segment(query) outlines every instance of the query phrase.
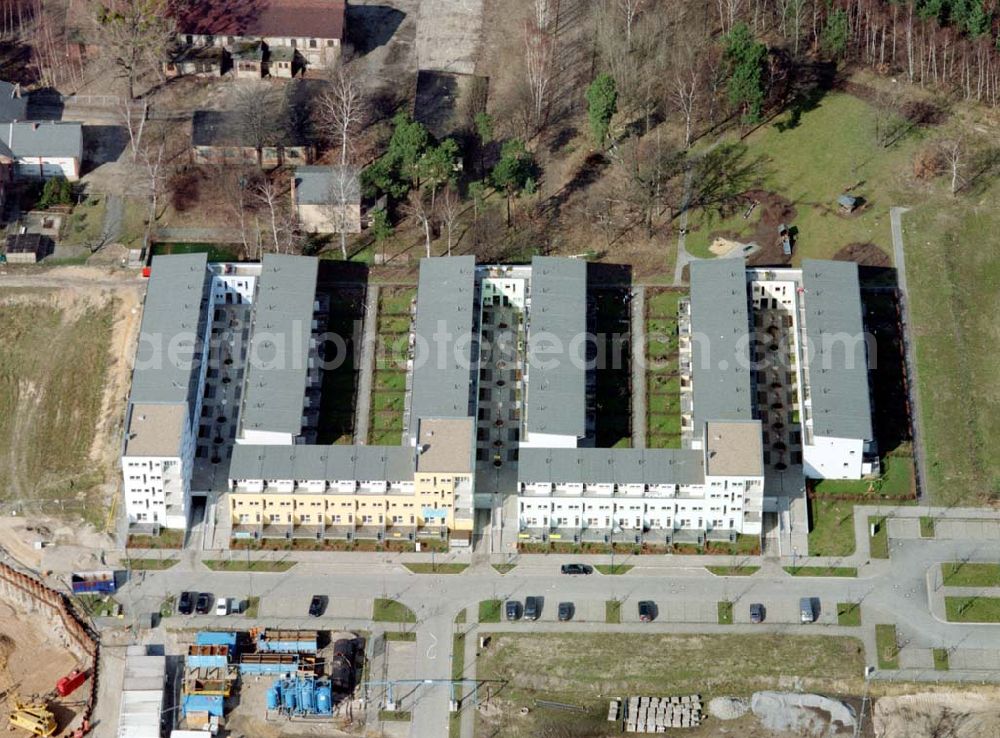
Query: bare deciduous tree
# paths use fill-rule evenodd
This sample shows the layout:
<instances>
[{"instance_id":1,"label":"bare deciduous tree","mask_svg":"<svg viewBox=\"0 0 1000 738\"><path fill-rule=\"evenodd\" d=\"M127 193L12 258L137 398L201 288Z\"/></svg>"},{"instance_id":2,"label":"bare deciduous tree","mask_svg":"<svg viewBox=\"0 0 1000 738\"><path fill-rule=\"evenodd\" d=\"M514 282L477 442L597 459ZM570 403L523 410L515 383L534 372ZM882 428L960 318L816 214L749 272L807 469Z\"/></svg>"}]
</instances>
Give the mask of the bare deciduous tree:
<instances>
[{"instance_id":1,"label":"bare deciduous tree","mask_svg":"<svg viewBox=\"0 0 1000 738\"><path fill-rule=\"evenodd\" d=\"M360 87L353 77L341 66L333 75L328 88L319 98L318 105L320 120L320 128L340 146L340 166L346 166L350 158L350 151L352 138L362 126L367 114L367 107Z\"/></svg>"},{"instance_id":2,"label":"bare deciduous tree","mask_svg":"<svg viewBox=\"0 0 1000 738\"><path fill-rule=\"evenodd\" d=\"M642 10L645 0L616 0L618 8L624 22L627 48L628 52L632 50L632 37L633 27L637 17Z\"/></svg>"},{"instance_id":3,"label":"bare deciduous tree","mask_svg":"<svg viewBox=\"0 0 1000 738\"><path fill-rule=\"evenodd\" d=\"M254 148L257 154L258 166L262 165L264 148L279 142L288 127L288 112L286 101L278 89L264 81L257 81L249 84L242 84L235 89L233 96L233 108L236 114L236 132L244 145Z\"/></svg>"},{"instance_id":4,"label":"bare deciduous tree","mask_svg":"<svg viewBox=\"0 0 1000 738\"><path fill-rule=\"evenodd\" d=\"M536 131L542 129L548 102L548 97L552 73L552 61L553 39L549 33L535 25L533 20L526 23L524 28L525 48L525 69L526 79L531 98L533 125Z\"/></svg>"},{"instance_id":5,"label":"bare deciduous tree","mask_svg":"<svg viewBox=\"0 0 1000 738\"><path fill-rule=\"evenodd\" d=\"M744 0L717 0L717 5L719 14L721 30L725 34L729 33L732 29L743 8Z\"/></svg>"},{"instance_id":6,"label":"bare deciduous tree","mask_svg":"<svg viewBox=\"0 0 1000 738\"><path fill-rule=\"evenodd\" d=\"M111 58L125 80L128 100L134 99L136 81L140 74L151 68L159 72L168 47L175 35L175 26L166 0L95 0L96 25L105 53Z\"/></svg>"},{"instance_id":7,"label":"bare deciduous tree","mask_svg":"<svg viewBox=\"0 0 1000 738\"><path fill-rule=\"evenodd\" d=\"M426 257L431 258L431 225L433 218L433 213L423 190L419 189L412 189L401 209L405 216L413 222L421 227L424 232L426 252Z\"/></svg>"},{"instance_id":8,"label":"bare deciduous tree","mask_svg":"<svg viewBox=\"0 0 1000 738\"><path fill-rule=\"evenodd\" d=\"M961 136L944 140L940 142L939 147L950 171L950 191L953 196L956 195L964 183L964 178L962 175L962 167L966 148L963 140Z\"/></svg>"},{"instance_id":9,"label":"bare deciduous tree","mask_svg":"<svg viewBox=\"0 0 1000 738\"><path fill-rule=\"evenodd\" d=\"M348 259L346 242L347 234L353 227L352 209L356 207L360 201L360 182L357 172L351 166L333 166L331 173L328 211L331 224L334 232L340 235L342 259Z\"/></svg>"},{"instance_id":10,"label":"bare deciduous tree","mask_svg":"<svg viewBox=\"0 0 1000 738\"><path fill-rule=\"evenodd\" d=\"M287 191L276 177L263 176L253 186L251 195L267 210L272 245L275 253L280 253L290 251L292 227L288 206Z\"/></svg>"},{"instance_id":11,"label":"bare deciduous tree","mask_svg":"<svg viewBox=\"0 0 1000 738\"><path fill-rule=\"evenodd\" d=\"M685 119L685 147L689 147L691 143L694 117L699 94L702 88L701 67L701 61L698 48L691 43L681 43L675 46L672 62L672 81L669 93L672 100Z\"/></svg>"},{"instance_id":12,"label":"bare deciduous tree","mask_svg":"<svg viewBox=\"0 0 1000 738\"><path fill-rule=\"evenodd\" d=\"M438 204L441 220L446 229L447 247L447 255L452 256L453 234L453 229L462 209L462 204L458 194L452 186L448 185L444 190Z\"/></svg>"}]
</instances>

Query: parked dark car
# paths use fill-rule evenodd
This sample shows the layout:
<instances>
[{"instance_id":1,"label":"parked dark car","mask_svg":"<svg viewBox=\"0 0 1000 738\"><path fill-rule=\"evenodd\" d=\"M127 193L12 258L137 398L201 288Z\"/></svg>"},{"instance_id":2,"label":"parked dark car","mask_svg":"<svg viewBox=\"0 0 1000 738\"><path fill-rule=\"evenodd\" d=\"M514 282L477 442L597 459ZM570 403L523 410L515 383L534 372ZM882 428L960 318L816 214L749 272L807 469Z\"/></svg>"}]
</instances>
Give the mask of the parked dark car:
<instances>
[{"instance_id":1,"label":"parked dark car","mask_svg":"<svg viewBox=\"0 0 1000 738\"><path fill-rule=\"evenodd\" d=\"M178 612L181 614L188 615L192 613L194 608L195 593L189 591L185 591L181 593L178 603Z\"/></svg>"},{"instance_id":2,"label":"parked dark car","mask_svg":"<svg viewBox=\"0 0 1000 738\"><path fill-rule=\"evenodd\" d=\"M541 598L534 596L528 596L525 601L525 605L523 613L524 619L532 621L537 620L540 614L541 608Z\"/></svg>"},{"instance_id":3,"label":"parked dark car","mask_svg":"<svg viewBox=\"0 0 1000 738\"><path fill-rule=\"evenodd\" d=\"M592 573L593 569L591 566L583 564L565 564L561 566L561 573L569 575L587 575Z\"/></svg>"},{"instance_id":4,"label":"parked dark car","mask_svg":"<svg viewBox=\"0 0 1000 738\"><path fill-rule=\"evenodd\" d=\"M316 595L312 597L308 612L311 617L319 617L323 615L327 605L327 597L320 595Z\"/></svg>"},{"instance_id":5,"label":"parked dark car","mask_svg":"<svg viewBox=\"0 0 1000 738\"><path fill-rule=\"evenodd\" d=\"M508 621L515 621L520 619L521 615L521 607L519 602L514 600L508 600L505 605L505 616Z\"/></svg>"},{"instance_id":6,"label":"parked dark car","mask_svg":"<svg viewBox=\"0 0 1000 738\"><path fill-rule=\"evenodd\" d=\"M765 618L765 609L762 603L752 603L750 606L750 622L754 624L758 624L763 622Z\"/></svg>"},{"instance_id":7,"label":"parked dark car","mask_svg":"<svg viewBox=\"0 0 1000 738\"><path fill-rule=\"evenodd\" d=\"M211 612L213 601L213 595L209 593L198 593L195 606L195 611L199 614L208 614Z\"/></svg>"},{"instance_id":8,"label":"parked dark car","mask_svg":"<svg viewBox=\"0 0 1000 738\"><path fill-rule=\"evenodd\" d=\"M640 622L650 622L656 618L656 605L651 601L640 601L638 604L638 611Z\"/></svg>"},{"instance_id":9,"label":"parked dark car","mask_svg":"<svg viewBox=\"0 0 1000 738\"><path fill-rule=\"evenodd\" d=\"M561 602L558 607L558 621L565 622L571 620L575 610L573 603L567 602Z\"/></svg>"}]
</instances>

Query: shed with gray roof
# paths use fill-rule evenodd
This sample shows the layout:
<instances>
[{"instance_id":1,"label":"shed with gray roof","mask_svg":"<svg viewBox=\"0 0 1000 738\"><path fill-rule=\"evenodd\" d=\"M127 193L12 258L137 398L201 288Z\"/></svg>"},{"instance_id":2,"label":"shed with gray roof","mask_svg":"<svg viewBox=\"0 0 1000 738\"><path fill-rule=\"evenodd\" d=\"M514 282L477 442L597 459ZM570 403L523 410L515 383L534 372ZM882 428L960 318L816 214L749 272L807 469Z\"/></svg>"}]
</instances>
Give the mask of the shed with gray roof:
<instances>
[{"instance_id":1,"label":"shed with gray roof","mask_svg":"<svg viewBox=\"0 0 1000 738\"><path fill-rule=\"evenodd\" d=\"M690 266L691 296L690 300L692 340L692 379L694 426L696 434L703 435L706 422L718 420L751 420L753 402L750 371L748 290L744 259L740 258L693 261Z\"/></svg>"},{"instance_id":2,"label":"shed with gray roof","mask_svg":"<svg viewBox=\"0 0 1000 738\"><path fill-rule=\"evenodd\" d=\"M466 418L474 413L472 404L474 381L478 366L478 336L472 333L476 317L475 290L475 260L473 256L422 258L420 266L415 324L416 347L413 367L409 433L410 439L415 439L418 431L418 420L422 418Z\"/></svg>"},{"instance_id":3,"label":"shed with gray roof","mask_svg":"<svg viewBox=\"0 0 1000 738\"><path fill-rule=\"evenodd\" d=\"M824 437L871 440L873 436L869 390L867 351L863 322L857 264L850 262L819 260L803 260L802 275L805 332L808 346L807 357L808 379L812 405L813 435Z\"/></svg>"},{"instance_id":4,"label":"shed with gray roof","mask_svg":"<svg viewBox=\"0 0 1000 738\"><path fill-rule=\"evenodd\" d=\"M0 81L0 121L23 121L27 116L27 107L28 101L27 97L23 95L19 84L15 84L5 81Z\"/></svg>"},{"instance_id":5,"label":"shed with gray roof","mask_svg":"<svg viewBox=\"0 0 1000 738\"><path fill-rule=\"evenodd\" d=\"M302 419L310 365L312 326L319 260L313 257L275 254L268 254L264 256L253 307L249 356L240 421L241 432L262 431L299 435L302 429Z\"/></svg>"},{"instance_id":6,"label":"shed with gray roof","mask_svg":"<svg viewBox=\"0 0 1000 738\"><path fill-rule=\"evenodd\" d=\"M238 444L233 449L229 475L230 480L331 481L345 480L398 482L412 480L415 466L415 451L412 447L393 446L300 445L284 446Z\"/></svg>"},{"instance_id":7,"label":"shed with gray roof","mask_svg":"<svg viewBox=\"0 0 1000 738\"><path fill-rule=\"evenodd\" d=\"M130 400L131 404L187 403L189 410L188 417L193 418L197 397L202 342L207 324L207 306L211 281L207 265L207 253L153 256L133 373Z\"/></svg>"},{"instance_id":8,"label":"shed with gray roof","mask_svg":"<svg viewBox=\"0 0 1000 738\"><path fill-rule=\"evenodd\" d=\"M528 373L525 425L529 440L532 433L585 437L587 432L587 409L585 356L587 327L587 264L585 260L537 256L532 259L527 359Z\"/></svg>"},{"instance_id":9,"label":"shed with gray roof","mask_svg":"<svg viewBox=\"0 0 1000 738\"><path fill-rule=\"evenodd\" d=\"M599 484L668 484L691 485L704 483L704 457L701 451L685 449L612 449L590 448L522 448L519 453L518 479L521 484L569 484L576 483Z\"/></svg>"}]
</instances>

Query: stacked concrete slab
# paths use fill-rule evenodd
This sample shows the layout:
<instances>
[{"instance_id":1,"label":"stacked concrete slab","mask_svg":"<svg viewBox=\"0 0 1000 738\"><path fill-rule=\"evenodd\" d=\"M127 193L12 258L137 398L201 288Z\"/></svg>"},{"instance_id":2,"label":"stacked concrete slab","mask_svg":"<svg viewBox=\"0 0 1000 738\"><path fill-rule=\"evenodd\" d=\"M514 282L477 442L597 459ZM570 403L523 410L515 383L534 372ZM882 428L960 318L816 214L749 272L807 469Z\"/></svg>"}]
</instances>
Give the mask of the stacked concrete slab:
<instances>
[{"instance_id":1,"label":"stacked concrete slab","mask_svg":"<svg viewBox=\"0 0 1000 738\"><path fill-rule=\"evenodd\" d=\"M667 697L629 697L626 704L625 719L625 733L665 733L667 729L695 727L700 726L702 715L702 704L699 694ZM614 702L611 707L617 712Z\"/></svg>"}]
</instances>

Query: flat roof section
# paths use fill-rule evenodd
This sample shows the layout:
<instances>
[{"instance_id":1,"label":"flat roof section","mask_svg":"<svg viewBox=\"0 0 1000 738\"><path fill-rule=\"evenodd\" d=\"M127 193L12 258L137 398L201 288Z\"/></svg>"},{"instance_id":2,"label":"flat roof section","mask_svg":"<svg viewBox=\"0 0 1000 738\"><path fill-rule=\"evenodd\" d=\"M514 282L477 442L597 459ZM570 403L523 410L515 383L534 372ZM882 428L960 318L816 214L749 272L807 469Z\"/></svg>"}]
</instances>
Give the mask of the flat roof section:
<instances>
[{"instance_id":1,"label":"flat roof section","mask_svg":"<svg viewBox=\"0 0 1000 738\"><path fill-rule=\"evenodd\" d=\"M518 479L520 483L657 484L700 484L704 482L703 457L702 451L683 449L522 448L519 452Z\"/></svg>"},{"instance_id":2,"label":"flat roof section","mask_svg":"<svg viewBox=\"0 0 1000 738\"><path fill-rule=\"evenodd\" d=\"M705 437L706 474L710 476L725 476L758 477L763 476L763 455L762 428L759 420L745 421L713 422L707 423Z\"/></svg>"},{"instance_id":3,"label":"flat roof section","mask_svg":"<svg viewBox=\"0 0 1000 738\"><path fill-rule=\"evenodd\" d=\"M527 360L528 370L526 420L526 432L582 437L586 436L586 369L581 363L586 359L584 338L587 331L587 261L575 259L537 256L532 259Z\"/></svg>"},{"instance_id":4,"label":"flat roof section","mask_svg":"<svg viewBox=\"0 0 1000 738\"><path fill-rule=\"evenodd\" d=\"M231 480L260 479L268 480L329 481L351 480L368 481L411 481L414 473L414 451L411 447L394 446L298 445L284 446L237 444L233 449L229 475Z\"/></svg>"},{"instance_id":5,"label":"flat roof section","mask_svg":"<svg viewBox=\"0 0 1000 738\"><path fill-rule=\"evenodd\" d=\"M418 439L418 447L416 461L418 472L433 473L468 473L473 472L475 440L475 420L471 418L452 419L423 418L419 420Z\"/></svg>"},{"instance_id":6,"label":"flat roof section","mask_svg":"<svg viewBox=\"0 0 1000 738\"><path fill-rule=\"evenodd\" d=\"M746 272L743 258L722 259L693 261L690 266L691 299L693 413L696 433L705 427L706 422L716 420L752 420L752 403L749 344L748 338L750 329Z\"/></svg>"},{"instance_id":7,"label":"flat roof section","mask_svg":"<svg viewBox=\"0 0 1000 738\"><path fill-rule=\"evenodd\" d=\"M137 403L132 405L126 439L125 456L140 457L180 457L182 440L187 419L187 405L183 403L157 404Z\"/></svg>"},{"instance_id":8,"label":"flat roof section","mask_svg":"<svg viewBox=\"0 0 1000 738\"><path fill-rule=\"evenodd\" d=\"M297 436L302 430L302 419L308 371L318 265L317 258L290 255L266 254L263 258L251 320L251 334L243 403L240 421L240 431L254 430L287 433Z\"/></svg>"},{"instance_id":9,"label":"flat roof section","mask_svg":"<svg viewBox=\"0 0 1000 738\"><path fill-rule=\"evenodd\" d=\"M187 403L192 412L197 398L199 368L196 364L196 348L204 333L210 276L207 267L207 253L153 256L144 305L130 398L131 403Z\"/></svg>"},{"instance_id":10,"label":"flat roof section","mask_svg":"<svg viewBox=\"0 0 1000 738\"><path fill-rule=\"evenodd\" d=\"M475 317L475 258L470 256L425 258L421 260L418 285L417 310L414 327L417 342L413 369L409 434L412 439L416 438L418 420L422 418L446 418L469 417L474 374L478 361L474 360L473 350L478 351L478 340L472 334Z\"/></svg>"},{"instance_id":11,"label":"flat roof section","mask_svg":"<svg viewBox=\"0 0 1000 738\"><path fill-rule=\"evenodd\" d=\"M857 264L850 262L819 260L803 260L802 267L803 295L805 331L808 345L808 376L812 406L813 435L817 436L871 440L873 436L869 390L868 367Z\"/></svg>"}]
</instances>

